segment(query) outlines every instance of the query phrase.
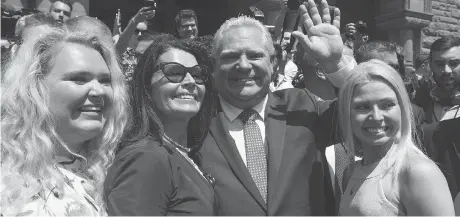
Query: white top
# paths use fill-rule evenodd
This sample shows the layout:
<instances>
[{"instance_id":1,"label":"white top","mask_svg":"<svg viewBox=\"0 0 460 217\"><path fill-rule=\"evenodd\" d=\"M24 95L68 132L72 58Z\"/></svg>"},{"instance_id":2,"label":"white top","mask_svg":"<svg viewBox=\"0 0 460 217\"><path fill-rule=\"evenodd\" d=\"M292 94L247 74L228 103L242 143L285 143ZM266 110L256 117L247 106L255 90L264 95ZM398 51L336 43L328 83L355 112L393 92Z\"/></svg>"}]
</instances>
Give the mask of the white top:
<instances>
[{"instance_id":1,"label":"white top","mask_svg":"<svg viewBox=\"0 0 460 217\"><path fill-rule=\"evenodd\" d=\"M238 151L245 165L247 166L246 153L245 144L244 133L243 129L244 125L241 119L237 118L243 110L236 107L228 103L222 98L219 96L221 106L224 113L226 117L224 125L235 142ZM264 117L266 104L268 99L268 94L263 101L262 101L253 108L259 115L261 117L255 120L256 124L259 126L264 144L266 144L265 137L265 130Z\"/></svg>"},{"instance_id":2,"label":"white top","mask_svg":"<svg viewBox=\"0 0 460 217\"><path fill-rule=\"evenodd\" d=\"M292 83L298 71L298 67L297 66L293 61L289 60L286 64L284 71L284 75L282 77L280 76L278 77L282 79L283 80L279 80L279 84L276 90L288 89L289 88L294 88L294 85L293 87Z\"/></svg>"},{"instance_id":3,"label":"white top","mask_svg":"<svg viewBox=\"0 0 460 217\"><path fill-rule=\"evenodd\" d=\"M339 215L346 216L393 216L406 215L406 214L402 207L395 203L396 199L391 197L397 197L392 194L387 194L386 187L382 185L391 185L392 188L400 184L396 182L394 186L386 182L391 182L391 173L387 172L390 170L385 165L386 160L381 160L377 162L366 166L361 165L361 161L355 162L356 166L349 179L345 190L341 198Z\"/></svg>"}]
</instances>

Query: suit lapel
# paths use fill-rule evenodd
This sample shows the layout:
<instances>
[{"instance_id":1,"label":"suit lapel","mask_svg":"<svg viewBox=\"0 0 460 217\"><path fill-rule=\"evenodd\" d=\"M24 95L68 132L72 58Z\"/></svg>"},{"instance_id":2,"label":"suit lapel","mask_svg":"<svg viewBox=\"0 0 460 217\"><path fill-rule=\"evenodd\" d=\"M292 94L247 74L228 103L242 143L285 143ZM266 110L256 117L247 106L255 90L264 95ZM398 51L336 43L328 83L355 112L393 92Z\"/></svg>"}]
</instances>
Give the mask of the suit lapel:
<instances>
[{"instance_id":1,"label":"suit lapel","mask_svg":"<svg viewBox=\"0 0 460 217\"><path fill-rule=\"evenodd\" d=\"M274 197L276 196L275 194L277 186L278 178L278 173L281 161L284 144L286 127L286 109L285 104L281 99L277 98L270 92L267 104L265 117L266 135L266 139L268 146L268 198L269 196L268 202L271 204L276 201Z\"/></svg>"},{"instance_id":2,"label":"suit lapel","mask_svg":"<svg viewBox=\"0 0 460 217\"><path fill-rule=\"evenodd\" d=\"M216 118L212 120L210 129L211 133L217 144L217 145L226 159L231 169L237 178L242 184L246 189L265 211L267 211L267 206L262 197L250 174L239 153L236 147L236 145L233 139L224 125L226 117L224 112L219 112Z\"/></svg>"}]
</instances>

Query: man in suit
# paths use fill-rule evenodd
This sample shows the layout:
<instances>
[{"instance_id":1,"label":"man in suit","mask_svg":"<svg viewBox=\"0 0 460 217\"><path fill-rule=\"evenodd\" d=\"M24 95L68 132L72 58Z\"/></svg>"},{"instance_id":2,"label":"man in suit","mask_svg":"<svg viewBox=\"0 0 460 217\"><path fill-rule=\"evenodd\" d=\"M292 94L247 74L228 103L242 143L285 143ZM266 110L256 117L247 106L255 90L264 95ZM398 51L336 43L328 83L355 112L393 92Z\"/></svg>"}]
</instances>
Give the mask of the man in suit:
<instances>
[{"instance_id":1,"label":"man in suit","mask_svg":"<svg viewBox=\"0 0 460 217\"><path fill-rule=\"evenodd\" d=\"M304 90L292 88L271 93L268 88L273 70L274 49L270 34L262 24L254 19L246 17L228 19L215 34L213 55L214 61L214 70L213 74L220 105L216 117L212 119L209 133L200 151L202 168L215 178L215 190L217 194L219 206L218 215L334 215L334 198L332 190L325 180L329 175L324 172L326 166L324 153L325 145L333 144L334 135L333 131L335 107ZM301 16L301 25L305 28L307 35L297 31L292 33L312 56L321 64L329 79L336 86L341 86L356 64L353 59L342 56L343 44L340 35L340 11L336 9L332 20L326 0L321 1L322 17L313 0L310 0L299 8Z\"/></svg>"}]
</instances>

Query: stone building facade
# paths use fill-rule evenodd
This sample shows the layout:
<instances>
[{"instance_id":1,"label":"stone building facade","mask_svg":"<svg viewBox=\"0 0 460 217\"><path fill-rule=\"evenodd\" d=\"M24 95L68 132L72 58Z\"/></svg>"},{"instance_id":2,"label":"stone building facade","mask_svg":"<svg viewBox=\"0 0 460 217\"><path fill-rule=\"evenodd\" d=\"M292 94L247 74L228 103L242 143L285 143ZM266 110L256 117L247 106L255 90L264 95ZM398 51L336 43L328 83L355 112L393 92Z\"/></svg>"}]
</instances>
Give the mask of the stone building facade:
<instances>
[{"instance_id":1,"label":"stone building facade","mask_svg":"<svg viewBox=\"0 0 460 217\"><path fill-rule=\"evenodd\" d=\"M432 21L427 27L423 28L422 33L422 53L428 53L430 45L438 38L444 36L453 36L460 37L460 0L432 0L431 5L431 12L433 15Z\"/></svg>"},{"instance_id":2,"label":"stone building facade","mask_svg":"<svg viewBox=\"0 0 460 217\"><path fill-rule=\"evenodd\" d=\"M369 34L372 39L393 41L403 47L407 68L413 67L413 60L420 54L428 53L431 45L438 37L450 35L460 37L460 0L333 0L328 2L332 5L341 9L342 19L342 29L348 22L354 22L361 20L365 21L368 25ZM263 0L256 4L268 17L265 19L270 26L279 10L279 2L284 0Z\"/></svg>"},{"instance_id":3,"label":"stone building facade","mask_svg":"<svg viewBox=\"0 0 460 217\"><path fill-rule=\"evenodd\" d=\"M411 68L413 60L417 55L428 52L433 41L442 36L450 35L460 37L460 0L327 0L330 4L339 7L342 13L342 27L347 23L362 20L368 24L369 34L371 38L396 42L403 47L406 60L406 66ZM173 28L174 16L181 7L192 8L196 10L200 21L200 34L212 34L228 18L237 14L250 4L254 4L265 13L265 25L272 25L280 9L280 2L284 0L165 0L158 6L165 10L159 10L155 18L159 31L168 32ZM130 17L134 15L141 6L142 0L74 0L72 16L87 15L95 16L102 20L111 28L117 8L121 8L124 16L123 25L127 23ZM18 7L35 8L42 11L48 11L51 0L1 0Z\"/></svg>"}]
</instances>

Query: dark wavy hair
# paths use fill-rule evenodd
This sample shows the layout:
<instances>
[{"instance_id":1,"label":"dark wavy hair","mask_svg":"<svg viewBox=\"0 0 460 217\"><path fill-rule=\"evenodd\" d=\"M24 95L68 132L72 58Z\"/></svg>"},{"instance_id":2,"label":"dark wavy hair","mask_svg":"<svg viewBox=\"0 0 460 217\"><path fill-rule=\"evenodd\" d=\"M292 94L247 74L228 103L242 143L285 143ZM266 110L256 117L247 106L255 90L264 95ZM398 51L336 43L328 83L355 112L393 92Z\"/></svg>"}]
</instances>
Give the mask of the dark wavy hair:
<instances>
[{"instance_id":1,"label":"dark wavy hair","mask_svg":"<svg viewBox=\"0 0 460 217\"><path fill-rule=\"evenodd\" d=\"M161 143L164 131L163 125L157 113L155 106L151 101L148 94L148 89L154 70L155 63L160 56L173 48L182 50L193 55L199 64L207 66L211 71L211 60L205 48L201 43L194 40L180 40L176 39L171 35L161 35L156 39L140 58L136 69L134 73L133 80L130 85L131 97L131 121L130 125L125 132L124 141L127 144L138 141L149 135ZM197 161L197 156L195 156L208 132L210 120L215 114L215 109L212 82L210 75L212 73L208 73L208 78L205 84L206 91L204 100L198 113L189 120L187 131L187 146L192 149L190 154L193 159Z\"/></svg>"}]
</instances>

